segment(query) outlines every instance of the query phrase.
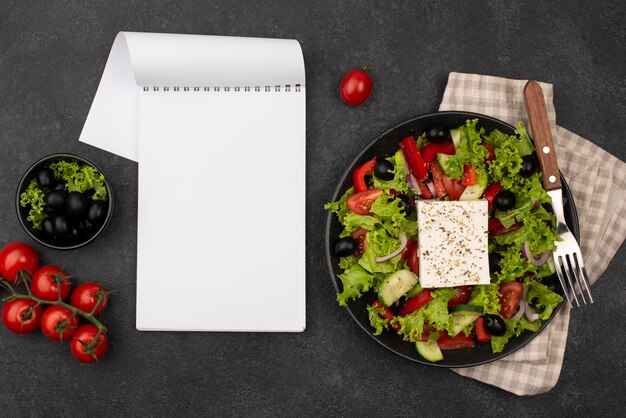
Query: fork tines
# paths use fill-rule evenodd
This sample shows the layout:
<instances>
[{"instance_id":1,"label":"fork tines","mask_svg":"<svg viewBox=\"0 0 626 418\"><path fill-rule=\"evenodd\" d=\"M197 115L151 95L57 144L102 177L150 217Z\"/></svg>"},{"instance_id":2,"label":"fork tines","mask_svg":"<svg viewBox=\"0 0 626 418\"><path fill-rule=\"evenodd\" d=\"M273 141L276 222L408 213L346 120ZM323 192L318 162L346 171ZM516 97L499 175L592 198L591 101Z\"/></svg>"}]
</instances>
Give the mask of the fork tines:
<instances>
[{"instance_id":1,"label":"fork tines","mask_svg":"<svg viewBox=\"0 0 626 418\"><path fill-rule=\"evenodd\" d=\"M581 258L576 252L568 254L554 254L554 259L557 275L563 288L565 297L570 307L573 307L572 298L577 308L581 306L578 296L582 299L582 304L586 305L594 302L590 291L588 275Z\"/></svg>"}]
</instances>

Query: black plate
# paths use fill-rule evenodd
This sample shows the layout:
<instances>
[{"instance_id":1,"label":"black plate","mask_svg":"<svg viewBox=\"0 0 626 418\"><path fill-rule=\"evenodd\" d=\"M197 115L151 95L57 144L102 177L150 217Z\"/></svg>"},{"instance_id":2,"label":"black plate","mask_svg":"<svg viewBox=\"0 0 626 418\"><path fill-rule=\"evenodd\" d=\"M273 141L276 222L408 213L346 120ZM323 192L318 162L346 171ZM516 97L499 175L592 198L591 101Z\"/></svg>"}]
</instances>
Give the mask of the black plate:
<instances>
[{"instance_id":1,"label":"black plate","mask_svg":"<svg viewBox=\"0 0 626 418\"><path fill-rule=\"evenodd\" d=\"M490 362L504 357L521 348L535 337L539 333L526 332L518 337L512 337L501 353L492 353L490 343L480 343L474 348L444 351L444 360L434 363L424 360L415 350L413 344L405 341L395 333L387 331L378 336L372 335L373 330L369 323L366 306L374 301L376 295L371 291L359 299L348 303L347 310L364 331L378 342L393 352L410 360L433 366L449 368L474 366ZM397 151L399 142L408 135L419 135L432 125L438 124L453 128L463 125L467 119L479 119L478 127L484 127L487 132L497 129L508 134L514 134L514 127L504 122L488 116L468 112L448 111L419 116L400 124L379 136L358 155L346 171L339 183L332 201L336 201L352 184L352 173L354 169L374 157L391 156ZM339 258L331 254L331 242L334 242L342 231L342 227L334 214L329 212L326 227L326 258L334 287L339 292L342 285L337 276L341 272L338 266ZM575 238L579 238L578 215L569 188L562 176L564 207L566 221ZM543 322L540 333L562 306L559 305L549 320ZM562 293L562 289L557 285L557 291Z\"/></svg>"}]
</instances>

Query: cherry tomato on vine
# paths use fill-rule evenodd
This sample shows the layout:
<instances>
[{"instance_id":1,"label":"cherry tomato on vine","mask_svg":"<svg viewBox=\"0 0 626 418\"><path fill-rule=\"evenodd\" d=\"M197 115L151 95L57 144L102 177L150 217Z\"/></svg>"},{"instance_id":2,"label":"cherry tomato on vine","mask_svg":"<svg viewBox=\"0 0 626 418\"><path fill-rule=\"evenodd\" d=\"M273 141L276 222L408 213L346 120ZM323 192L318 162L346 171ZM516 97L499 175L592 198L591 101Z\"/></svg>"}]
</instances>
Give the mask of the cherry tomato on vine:
<instances>
[{"instance_id":1,"label":"cherry tomato on vine","mask_svg":"<svg viewBox=\"0 0 626 418\"><path fill-rule=\"evenodd\" d=\"M28 245L21 242L10 242L0 249L0 276L13 284L17 281L17 276L20 271L24 270L32 274L37 268L39 261L38 256L34 249Z\"/></svg>"},{"instance_id":2,"label":"cherry tomato on vine","mask_svg":"<svg viewBox=\"0 0 626 418\"><path fill-rule=\"evenodd\" d=\"M357 106L365 102L371 94L372 86L372 80L369 74L365 71L361 69L354 69L345 74L341 82L340 91L342 99L350 106Z\"/></svg>"},{"instance_id":3,"label":"cherry tomato on vine","mask_svg":"<svg viewBox=\"0 0 626 418\"><path fill-rule=\"evenodd\" d=\"M41 322L40 326L43 334L50 339L56 341L64 341L70 338L77 330L80 319L69 310L60 306L52 305L47 308L43 313L41 317Z\"/></svg>"},{"instance_id":4,"label":"cherry tomato on vine","mask_svg":"<svg viewBox=\"0 0 626 418\"><path fill-rule=\"evenodd\" d=\"M75 359L83 363L93 363L103 358L106 353L108 346L108 338L106 333L101 333L95 342L98 329L94 324L85 324L78 328L70 341L70 350Z\"/></svg>"},{"instance_id":5,"label":"cherry tomato on vine","mask_svg":"<svg viewBox=\"0 0 626 418\"><path fill-rule=\"evenodd\" d=\"M32 300L28 299L15 299L5 303L2 310L2 320L6 328L10 331L19 334L27 334L33 332L39 327L42 313L42 307Z\"/></svg>"},{"instance_id":6,"label":"cherry tomato on vine","mask_svg":"<svg viewBox=\"0 0 626 418\"><path fill-rule=\"evenodd\" d=\"M71 305L88 313L92 312L98 301L98 292L104 293L106 291L97 283L84 283L75 288L71 295L70 300ZM108 297L104 294L102 301L94 313L96 317L105 310L108 304Z\"/></svg>"},{"instance_id":7,"label":"cherry tomato on vine","mask_svg":"<svg viewBox=\"0 0 626 418\"><path fill-rule=\"evenodd\" d=\"M57 277L61 280L60 291L62 300L66 300L69 295L71 287L70 280L67 274L58 267L51 265L46 265L39 268L33 275L31 285L31 290L34 296L47 301L57 301L59 294L59 287L57 284L55 277Z\"/></svg>"}]
</instances>

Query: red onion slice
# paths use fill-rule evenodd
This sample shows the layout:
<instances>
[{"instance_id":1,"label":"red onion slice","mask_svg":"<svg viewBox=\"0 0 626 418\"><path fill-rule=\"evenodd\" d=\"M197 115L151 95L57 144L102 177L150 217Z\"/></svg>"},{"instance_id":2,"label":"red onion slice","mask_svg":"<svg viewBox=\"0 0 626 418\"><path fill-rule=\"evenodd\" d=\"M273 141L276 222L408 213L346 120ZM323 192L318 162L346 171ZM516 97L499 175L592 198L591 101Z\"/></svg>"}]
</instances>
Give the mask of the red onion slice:
<instances>
[{"instance_id":1,"label":"red onion slice","mask_svg":"<svg viewBox=\"0 0 626 418\"><path fill-rule=\"evenodd\" d=\"M525 311L525 315L528 320L532 322L536 321L540 319L539 315L525 302L524 303L525 307L526 305Z\"/></svg>"},{"instance_id":2,"label":"red onion slice","mask_svg":"<svg viewBox=\"0 0 626 418\"><path fill-rule=\"evenodd\" d=\"M424 182L427 187L433 196L433 198L436 198L437 196L433 181L429 179L425 179Z\"/></svg>"},{"instance_id":3,"label":"red onion slice","mask_svg":"<svg viewBox=\"0 0 626 418\"><path fill-rule=\"evenodd\" d=\"M407 238L405 234L400 234L399 233L398 238L400 241L400 246L393 252L385 256L379 257L376 258L376 262L381 263L387 261L400 254L405 248L407 244Z\"/></svg>"},{"instance_id":4,"label":"red onion slice","mask_svg":"<svg viewBox=\"0 0 626 418\"><path fill-rule=\"evenodd\" d=\"M526 308L526 304L523 299L520 299L520 302L518 306L518 310L517 312L511 319L515 320L520 319L525 312Z\"/></svg>"},{"instance_id":5,"label":"red onion slice","mask_svg":"<svg viewBox=\"0 0 626 418\"><path fill-rule=\"evenodd\" d=\"M540 266L546 263L550 256L552 252L547 251L537 256L533 256L530 250L527 242L523 242L521 247L522 253L525 259L535 266Z\"/></svg>"},{"instance_id":6,"label":"red onion slice","mask_svg":"<svg viewBox=\"0 0 626 418\"><path fill-rule=\"evenodd\" d=\"M535 211L538 207L539 205L539 201L537 199L533 199L533 205L531 211Z\"/></svg>"},{"instance_id":7,"label":"red onion slice","mask_svg":"<svg viewBox=\"0 0 626 418\"><path fill-rule=\"evenodd\" d=\"M407 182L412 191L418 196L420 196L422 192L421 191L417 182L418 181L413 175L409 173L407 176Z\"/></svg>"}]
</instances>

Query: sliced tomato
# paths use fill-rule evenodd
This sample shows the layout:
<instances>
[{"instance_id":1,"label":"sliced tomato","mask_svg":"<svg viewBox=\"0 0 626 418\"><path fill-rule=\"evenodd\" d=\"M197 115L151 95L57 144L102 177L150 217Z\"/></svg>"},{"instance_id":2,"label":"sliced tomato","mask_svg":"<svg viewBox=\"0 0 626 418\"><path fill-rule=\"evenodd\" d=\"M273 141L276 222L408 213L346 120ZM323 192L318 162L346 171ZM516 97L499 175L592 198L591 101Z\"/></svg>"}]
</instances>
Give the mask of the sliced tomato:
<instances>
[{"instance_id":1,"label":"sliced tomato","mask_svg":"<svg viewBox=\"0 0 626 418\"><path fill-rule=\"evenodd\" d=\"M479 316L475 321L475 330L477 338L479 342L489 342L491 339L491 335L489 331L487 329L485 325L485 321L483 316Z\"/></svg>"},{"instance_id":2,"label":"sliced tomato","mask_svg":"<svg viewBox=\"0 0 626 418\"><path fill-rule=\"evenodd\" d=\"M491 144L487 143L485 143L485 146L489 154L485 161L486 162L490 162L494 160L495 158L495 153L494 148Z\"/></svg>"},{"instance_id":3,"label":"sliced tomato","mask_svg":"<svg viewBox=\"0 0 626 418\"><path fill-rule=\"evenodd\" d=\"M448 305L448 310L457 305L463 304L467 304L471 298L472 288L471 286L457 286L456 289L456 294L449 300Z\"/></svg>"},{"instance_id":4,"label":"sliced tomato","mask_svg":"<svg viewBox=\"0 0 626 418\"><path fill-rule=\"evenodd\" d=\"M488 228L490 236L494 236L503 235L515 231L523 226L522 222L515 223L511 227L507 228L504 227L499 219L495 218L490 218L488 221Z\"/></svg>"},{"instance_id":5,"label":"sliced tomato","mask_svg":"<svg viewBox=\"0 0 626 418\"><path fill-rule=\"evenodd\" d=\"M466 187L461 184L461 181L451 179L446 175L444 173L442 177L443 183L447 193L451 200L458 200L462 194Z\"/></svg>"},{"instance_id":6,"label":"sliced tomato","mask_svg":"<svg viewBox=\"0 0 626 418\"><path fill-rule=\"evenodd\" d=\"M485 191L483 195L483 199L487 200L488 204L488 210L490 213L493 207L493 203L494 201L501 189L501 184L497 182L490 184L485 190Z\"/></svg>"},{"instance_id":7,"label":"sliced tomato","mask_svg":"<svg viewBox=\"0 0 626 418\"><path fill-rule=\"evenodd\" d=\"M368 188L366 182L365 177L372 174L376 165L376 156L361 166L356 169L353 174L353 182L356 194L367 190Z\"/></svg>"},{"instance_id":8,"label":"sliced tomato","mask_svg":"<svg viewBox=\"0 0 626 418\"><path fill-rule=\"evenodd\" d=\"M403 253L406 258L407 264L409 268L414 274L419 275L419 266L418 247L418 243L409 240L407 244L406 251Z\"/></svg>"},{"instance_id":9,"label":"sliced tomato","mask_svg":"<svg viewBox=\"0 0 626 418\"><path fill-rule=\"evenodd\" d=\"M499 313L505 318L511 318L516 311L520 302L523 292L523 285L518 282L510 282L500 286L499 290L500 296L500 303L501 307Z\"/></svg>"},{"instance_id":10,"label":"sliced tomato","mask_svg":"<svg viewBox=\"0 0 626 418\"><path fill-rule=\"evenodd\" d=\"M353 212L359 215L369 215L371 214L370 210L371 206L376 199L383 193L383 189L372 188L374 189L369 189L362 192L356 193L349 197L346 203L349 209Z\"/></svg>"},{"instance_id":11,"label":"sliced tomato","mask_svg":"<svg viewBox=\"0 0 626 418\"><path fill-rule=\"evenodd\" d=\"M438 341L439 348L443 350L450 350L457 349L474 347L475 345L474 339L470 336L467 336L462 332L458 334L453 338L449 336L446 332L441 332Z\"/></svg>"},{"instance_id":12,"label":"sliced tomato","mask_svg":"<svg viewBox=\"0 0 626 418\"><path fill-rule=\"evenodd\" d=\"M353 254L356 258L360 258L363 254L367 248L368 244L366 238L367 230L363 228L358 228L350 235L358 241L359 245L357 250Z\"/></svg>"},{"instance_id":13,"label":"sliced tomato","mask_svg":"<svg viewBox=\"0 0 626 418\"><path fill-rule=\"evenodd\" d=\"M404 305L398 314L401 316L407 315L419 309L426 304L432 300L431 290L425 289L419 293L406 301Z\"/></svg>"},{"instance_id":14,"label":"sliced tomato","mask_svg":"<svg viewBox=\"0 0 626 418\"><path fill-rule=\"evenodd\" d=\"M424 162L428 163L434 160L438 153L452 155L456 154L456 150L451 140L449 140L440 144L430 143L423 147L421 154Z\"/></svg>"},{"instance_id":15,"label":"sliced tomato","mask_svg":"<svg viewBox=\"0 0 626 418\"><path fill-rule=\"evenodd\" d=\"M476 169L470 164L466 164L464 167L464 173L461 182L462 185L468 187L466 186L471 186L476 184L477 180L476 173Z\"/></svg>"},{"instance_id":16,"label":"sliced tomato","mask_svg":"<svg viewBox=\"0 0 626 418\"><path fill-rule=\"evenodd\" d=\"M408 136L401 141L399 145L403 153L405 160L408 164L409 170L418 180L422 180L426 178L428 174L428 169L427 165L423 159L415 140L412 136Z\"/></svg>"},{"instance_id":17,"label":"sliced tomato","mask_svg":"<svg viewBox=\"0 0 626 418\"><path fill-rule=\"evenodd\" d=\"M433 179L434 186L438 197L442 198L448 194L444 184L443 179L444 173L437 161L432 161L430 164L431 171Z\"/></svg>"},{"instance_id":18,"label":"sliced tomato","mask_svg":"<svg viewBox=\"0 0 626 418\"><path fill-rule=\"evenodd\" d=\"M421 181L417 181L418 186L420 190L420 196L424 199L432 199L433 197L432 193L430 191L426 185Z\"/></svg>"}]
</instances>

